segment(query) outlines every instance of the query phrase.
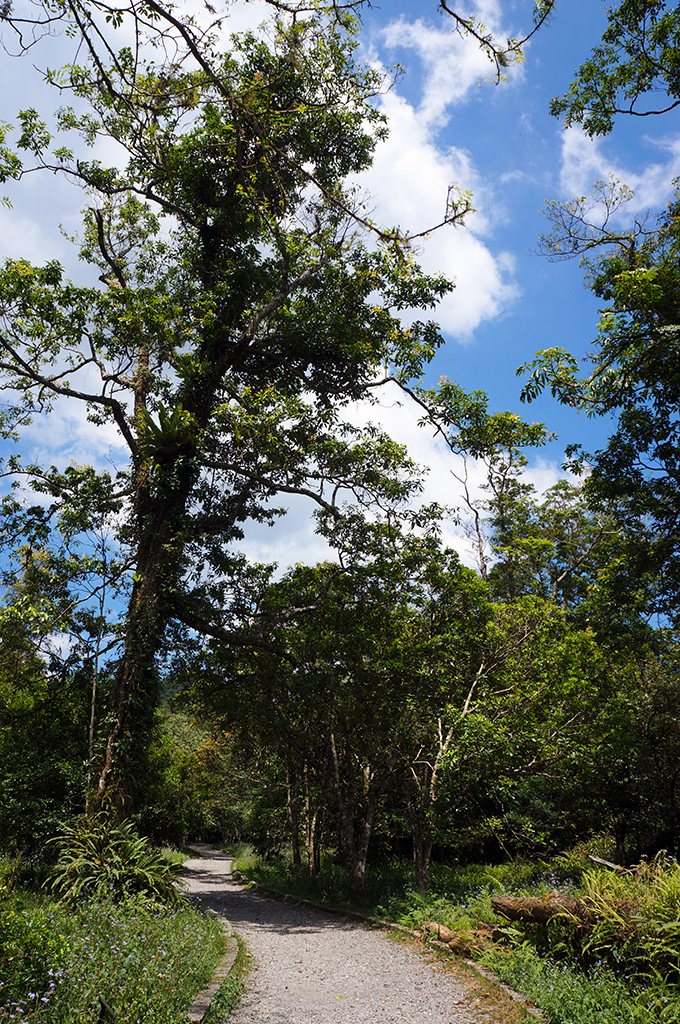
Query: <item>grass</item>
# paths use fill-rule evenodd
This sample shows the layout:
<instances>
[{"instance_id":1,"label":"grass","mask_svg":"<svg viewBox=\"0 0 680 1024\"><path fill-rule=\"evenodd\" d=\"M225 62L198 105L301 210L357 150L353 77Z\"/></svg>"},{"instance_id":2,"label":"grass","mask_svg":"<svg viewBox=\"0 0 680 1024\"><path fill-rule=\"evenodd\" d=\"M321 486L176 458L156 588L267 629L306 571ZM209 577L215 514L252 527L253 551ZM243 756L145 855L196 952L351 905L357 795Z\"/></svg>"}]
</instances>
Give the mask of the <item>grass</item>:
<instances>
[{"instance_id":1,"label":"grass","mask_svg":"<svg viewBox=\"0 0 680 1024\"><path fill-rule=\"evenodd\" d=\"M189 847L179 849L175 847L164 847L161 849L162 857L171 863L181 866L188 860L196 857L196 852Z\"/></svg>"},{"instance_id":2,"label":"grass","mask_svg":"<svg viewBox=\"0 0 680 1024\"><path fill-rule=\"evenodd\" d=\"M373 914L388 893L404 891L405 885L403 864L394 863L372 871L367 876L364 898L359 903L350 901L346 871L340 866L330 861L323 862L321 872L313 878L305 871L297 875L290 859L284 858L274 861L265 861L252 851L252 847L242 846L230 851L234 857L233 867L246 875L248 879L290 894L299 898L321 903L341 909L356 909Z\"/></svg>"},{"instance_id":3,"label":"grass","mask_svg":"<svg viewBox=\"0 0 680 1024\"><path fill-rule=\"evenodd\" d=\"M238 1003L245 988L247 978L250 968L250 960L244 942L240 937L236 936L238 947L238 953L231 969L212 1001L209 1008L204 1017L202 1024L219 1024L226 1019Z\"/></svg>"},{"instance_id":4,"label":"grass","mask_svg":"<svg viewBox=\"0 0 680 1024\"><path fill-rule=\"evenodd\" d=\"M50 897L27 892L9 892L6 888L0 895L0 1022L28 1021L43 1024L95 1024L99 1017L99 994L111 1006L120 1024L179 1024L186 1020L186 1010L197 992L208 984L226 943L219 923L186 906L168 910L143 897L132 897L119 903L86 901L69 906Z\"/></svg>"},{"instance_id":5,"label":"grass","mask_svg":"<svg viewBox=\"0 0 680 1024\"><path fill-rule=\"evenodd\" d=\"M422 897L414 888L414 877L409 863L396 861L372 868L367 872L364 898L358 903L350 901L346 870L331 861L324 861L319 875L310 878L306 870L297 875L289 858L265 862L250 847L242 846L230 851L234 857L233 866L252 880L301 898L320 902L341 909L357 909L393 920L410 927L418 927L425 920L434 918L451 927L481 920L497 921L491 910L490 897L495 893L543 893L555 887L572 894L581 882L584 867L567 857L549 862L513 862L496 866L482 865L456 866L432 865L428 896Z\"/></svg>"},{"instance_id":6,"label":"grass","mask_svg":"<svg viewBox=\"0 0 680 1024\"><path fill-rule=\"evenodd\" d=\"M510 951L494 950L483 956L483 963L490 968L506 983L524 995L540 1008L548 1024L652 1024L661 1020L635 999L635 994L606 968L598 967L586 973L576 970L567 963L554 961L547 957L541 957L528 942Z\"/></svg>"}]
</instances>

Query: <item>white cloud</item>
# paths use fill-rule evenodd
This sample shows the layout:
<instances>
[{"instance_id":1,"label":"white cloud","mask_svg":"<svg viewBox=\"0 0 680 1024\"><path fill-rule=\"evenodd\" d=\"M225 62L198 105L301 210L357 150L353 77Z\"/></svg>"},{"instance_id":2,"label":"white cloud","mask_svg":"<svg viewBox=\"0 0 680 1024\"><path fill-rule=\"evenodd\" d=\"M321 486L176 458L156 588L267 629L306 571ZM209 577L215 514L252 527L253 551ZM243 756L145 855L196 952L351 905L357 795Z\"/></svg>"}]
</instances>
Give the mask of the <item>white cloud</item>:
<instances>
[{"instance_id":1,"label":"white cloud","mask_svg":"<svg viewBox=\"0 0 680 1024\"><path fill-rule=\"evenodd\" d=\"M453 108L469 99L492 67L474 42L462 40L452 29L450 20L444 18L435 26L401 20L390 25L374 41L374 47L411 49L421 60L423 78L419 98L412 104L396 88L380 100L390 123L390 139L378 146L373 167L360 181L373 198L374 218L385 225L399 225L403 230L419 231L442 220L449 186L453 181L472 192L477 210L466 228L445 227L421 241L421 263L427 272L441 272L456 279L457 288L432 314L446 331L464 341L481 322L502 314L519 294L511 253L494 254L484 241L505 211L498 211L491 186L480 175L468 151L442 143L442 131ZM358 420L378 419L396 440L406 445L414 460L430 468L421 501L458 504L460 487L451 472L460 474L463 465L425 429L417 427L418 412L398 404L396 394L385 399L384 408L356 410ZM57 409L49 419L49 448L44 427L26 433L27 442L61 467L69 462L93 462L101 468L112 458L124 458L117 432L112 428L96 428L87 422L83 409ZM309 502L289 502L290 514L272 529L249 523L244 549L254 560L277 561L283 567L298 561L314 562L330 555L323 541L314 535ZM235 4L223 27L226 32L256 25L271 8L261 4ZM469 544L452 525L445 526L444 539L469 562ZM498 5L490 2L480 14L488 28L501 36L513 34L498 32ZM478 496L484 479L483 466L469 465L469 488ZM534 471L537 479L553 482L560 476L556 468L547 465ZM30 238L29 222L23 227L14 220L17 237ZM36 233L33 248L40 248L41 235Z\"/></svg>"},{"instance_id":2,"label":"white cloud","mask_svg":"<svg viewBox=\"0 0 680 1024\"><path fill-rule=\"evenodd\" d=\"M85 404L77 400L66 400L56 404L51 412L36 417L31 425L22 429L22 448L25 462L29 460L48 465L53 464L60 470L73 463L79 465L91 465L100 470L121 468L127 463L128 451L116 426L111 423L96 425L88 421Z\"/></svg>"},{"instance_id":3,"label":"white cloud","mask_svg":"<svg viewBox=\"0 0 680 1024\"><path fill-rule=\"evenodd\" d=\"M416 505L436 502L455 509L463 507L463 486L460 481L467 475L467 485L471 500L478 502L488 497L482 486L486 483L486 467L480 460L468 459L466 463L461 456L454 455L437 435L431 426L419 426L422 411L393 383L380 390L380 408L363 403L356 407L352 419L355 423L376 422L396 441L405 446L409 454L418 464L427 468L423 491L412 504ZM523 474L523 481L534 485L538 498L564 475L557 464L538 458ZM452 523L445 524L442 533L445 543L457 550L463 560L470 565L469 542Z\"/></svg>"},{"instance_id":4,"label":"white cloud","mask_svg":"<svg viewBox=\"0 0 680 1024\"><path fill-rule=\"evenodd\" d=\"M371 196L379 223L414 234L441 223L446 213L448 191L452 184L472 193L476 213L469 215L465 227L444 226L419 242L419 257L423 270L455 279L457 289L440 303L434 314L444 331L465 342L480 323L500 315L520 294L513 276L513 259L507 252L494 255L481 239L506 215L494 202L492 187L481 178L469 153L460 147L441 145L441 128L446 124L452 106L463 101L490 66L478 47L460 38L445 21L439 29L419 21L409 23L402 19L388 26L376 39L390 49L399 46L416 50L422 60L424 74L420 100L412 104L395 88L381 98L381 109L388 119L390 137L377 147L372 168L361 177L361 184Z\"/></svg>"},{"instance_id":5,"label":"white cloud","mask_svg":"<svg viewBox=\"0 0 680 1024\"><path fill-rule=\"evenodd\" d=\"M279 568L279 574L283 574L289 567L299 563L314 564L324 561L337 561L337 556L322 537L315 534L315 522L312 517L314 506L310 500L301 496L280 501L273 500L272 505L287 508L287 514L270 526L252 521L246 523L244 540L234 546L246 555L251 562L276 563Z\"/></svg>"},{"instance_id":6,"label":"white cloud","mask_svg":"<svg viewBox=\"0 0 680 1024\"><path fill-rule=\"evenodd\" d=\"M565 196L571 198L589 193L596 179L617 178L634 190L635 197L624 209L624 215L661 206L669 196L672 179L680 175L680 136L667 136L658 140L646 139L647 143L664 153L665 159L647 164L640 170L625 167L616 159L609 156L605 150L605 143L600 139L591 139L578 127L572 127L564 132L562 143L562 164L560 176L560 185Z\"/></svg>"},{"instance_id":7,"label":"white cloud","mask_svg":"<svg viewBox=\"0 0 680 1024\"><path fill-rule=\"evenodd\" d=\"M463 39L453 30L450 19L442 17L437 24L428 25L423 20L395 22L376 35L372 45L386 51L398 45L419 54L424 72L420 99L415 107L395 90L382 98L382 106L390 121L391 138L377 149L374 166L362 179L361 184L370 193L376 220L385 225L399 225L406 231L420 231L441 222L445 214L449 185L456 183L472 192L477 213L469 217L466 228L443 228L421 242L423 268L428 272L441 272L456 279L457 288L434 312L444 331L466 341L481 322L500 315L520 293L513 279L512 261L508 254L495 255L481 239L506 215L495 204L490 186L480 178L470 154L461 148L442 145L438 137L452 106L466 99L489 70L488 60L473 41ZM22 256L38 263L58 257L73 273L76 268L76 251L57 233L60 221L71 231L77 231L80 221L79 208L86 204L88 197L58 179L50 179L51 187L46 189L44 176L35 176L35 181L25 178L16 189L16 210L0 212L4 255ZM257 26L273 9L261 1L230 6L221 28L224 33ZM106 164L120 161L120 151L113 143L103 141L94 154ZM498 25L498 5L493 2L480 6L479 15L491 31ZM69 40L55 41L68 53ZM193 0L197 12L205 13L200 4Z\"/></svg>"},{"instance_id":8,"label":"white cloud","mask_svg":"<svg viewBox=\"0 0 680 1024\"><path fill-rule=\"evenodd\" d=\"M61 245L48 247L46 243L46 237L37 221L26 215L20 215L0 206L0 236L2 240L2 250L0 254L0 259L25 259L34 264L41 264L45 259L46 251L56 257L57 252L61 250Z\"/></svg>"},{"instance_id":9,"label":"white cloud","mask_svg":"<svg viewBox=\"0 0 680 1024\"><path fill-rule=\"evenodd\" d=\"M388 48L402 47L413 50L417 53L426 72L421 101L418 105L417 116L432 126L441 126L447 122L451 104L460 102L488 76L491 66L484 52L474 43L452 30L450 23L445 22L439 27L422 21L408 22L402 18L387 26L382 33L382 39Z\"/></svg>"}]
</instances>

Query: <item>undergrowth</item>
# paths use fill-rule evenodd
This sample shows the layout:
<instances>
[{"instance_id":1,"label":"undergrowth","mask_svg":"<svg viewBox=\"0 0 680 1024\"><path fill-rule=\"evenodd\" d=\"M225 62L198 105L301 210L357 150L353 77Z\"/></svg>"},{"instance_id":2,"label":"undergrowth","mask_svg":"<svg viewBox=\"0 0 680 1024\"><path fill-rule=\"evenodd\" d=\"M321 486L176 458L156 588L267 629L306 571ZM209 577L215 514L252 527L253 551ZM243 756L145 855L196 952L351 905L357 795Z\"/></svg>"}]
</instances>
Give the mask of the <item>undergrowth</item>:
<instances>
[{"instance_id":1,"label":"undergrowth","mask_svg":"<svg viewBox=\"0 0 680 1024\"><path fill-rule=\"evenodd\" d=\"M24 892L9 892L6 887L0 897L0 1021L29 1021L38 1024L95 1024L99 1017L99 994L105 998L121 1024L181 1024L197 991L207 985L226 942L218 923L186 906L167 910L143 896L131 896L117 903L85 900L69 905L48 896Z\"/></svg>"},{"instance_id":2,"label":"undergrowth","mask_svg":"<svg viewBox=\"0 0 680 1024\"><path fill-rule=\"evenodd\" d=\"M662 855L650 863L643 861L632 874L619 875L590 870L584 876L584 898L597 920L587 936L583 949L585 955L591 958L605 959L612 967L624 969L629 975L650 976L665 983L680 983L680 864Z\"/></svg>"},{"instance_id":3,"label":"undergrowth","mask_svg":"<svg viewBox=\"0 0 680 1024\"><path fill-rule=\"evenodd\" d=\"M540 1007L547 1024L651 1024L662 1019L649 1013L648 1009L636 1001L635 994L610 971L603 967L597 967L586 973L575 969L569 963L540 956L530 943L525 942L511 951L494 948L481 957L482 962L489 967L506 983Z\"/></svg>"}]
</instances>

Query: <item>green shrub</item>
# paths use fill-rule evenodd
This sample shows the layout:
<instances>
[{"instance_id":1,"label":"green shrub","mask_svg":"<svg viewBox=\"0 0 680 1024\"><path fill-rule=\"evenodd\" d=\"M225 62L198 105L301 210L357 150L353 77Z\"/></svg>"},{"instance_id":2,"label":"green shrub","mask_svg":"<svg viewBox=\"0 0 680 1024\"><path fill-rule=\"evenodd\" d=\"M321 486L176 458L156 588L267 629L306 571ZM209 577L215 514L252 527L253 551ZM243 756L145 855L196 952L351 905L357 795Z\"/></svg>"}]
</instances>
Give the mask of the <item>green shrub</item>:
<instances>
[{"instance_id":1,"label":"green shrub","mask_svg":"<svg viewBox=\"0 0 680 1024\"><path fill-rule=\"evenodd\" d=\"M584 943L584 952L590 956L606 960L614 966L619 965L635 975L651 974L658 980L678 983L680 979L680 864L660 854L652 863L642 862L633 874L622 875L594 870L584 874L584 896L597 919Z\"/></svg>"},{"instance_id":2,"label":"green shrub","mask_svg":"<svg viewBox=\"0 0 680 1024\"><path fill-rule=\"evenodd\" d=\"M181 870L181 864L169 862L160 851L153 849L147 839L138 835L130 822L116 823L107 813L103 812L90 819L82 817L73 824L62 829L62 837L58 839L59 857L48 884L52 891L60 897L71 901L84 898L121 900L135 893L173 906L183 900L176 886L176 880Z\"/></svg>"}]
</instances>

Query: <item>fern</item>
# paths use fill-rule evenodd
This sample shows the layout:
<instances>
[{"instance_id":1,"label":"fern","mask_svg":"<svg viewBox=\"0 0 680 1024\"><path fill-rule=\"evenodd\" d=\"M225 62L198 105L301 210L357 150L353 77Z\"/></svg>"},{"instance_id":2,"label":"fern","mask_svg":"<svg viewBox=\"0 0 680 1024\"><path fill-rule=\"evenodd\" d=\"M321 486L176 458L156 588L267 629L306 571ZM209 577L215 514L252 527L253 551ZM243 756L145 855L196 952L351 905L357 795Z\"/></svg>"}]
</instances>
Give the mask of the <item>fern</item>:
<instances>
[{"instance_id":1,"label":"fern","mask_svg":"<svg viewBox=\"0 0 680 1024\"><path fill-rule=\"evenodd\" d=\"M117 823L106 811L91 818L83 817L62 829L62 836L56 841L59 846L59 856L53 872L48 881L49 888L60 898L71 901L86 898L120 900L132 895L146 896L152 900L173 906L183 903L183 898L177 887L177 878L182 866L172 863L150 845L148 839L139 835L130 822Z\"/></svg>"}]
</instances>

